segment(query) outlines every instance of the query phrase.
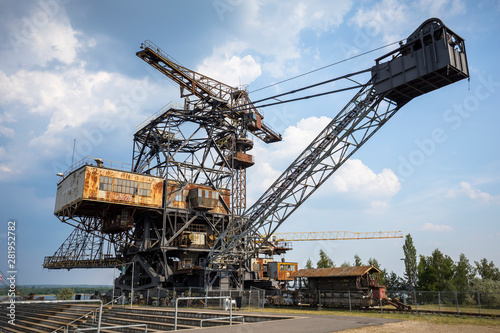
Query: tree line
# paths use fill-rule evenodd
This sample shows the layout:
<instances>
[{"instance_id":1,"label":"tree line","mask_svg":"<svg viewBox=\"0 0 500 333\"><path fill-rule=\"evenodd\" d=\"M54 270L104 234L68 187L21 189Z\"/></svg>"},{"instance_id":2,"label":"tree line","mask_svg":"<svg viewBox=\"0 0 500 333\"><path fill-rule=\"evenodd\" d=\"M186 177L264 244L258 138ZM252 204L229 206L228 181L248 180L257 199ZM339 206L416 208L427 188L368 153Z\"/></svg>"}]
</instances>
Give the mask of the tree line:
<instances>
[{"instance_id":1,"label":"tree line","mask_svg":"<svg viewBox=\"0 0 500 333\"><path fill-rule=\"evenodd\" d=\"M446 291L467 292L500 293L500 270L493 262L484 258L471 264L465 254L460 254L458 261L454 261L451 257L443 253L437 248L428 256L418 255L410 233L405 238L403 248L405 269L403 276L399 276L393 271L389 272L379 264L378 259L370 258L365 265L357 254L354 255L354 266L349 262L342 263L340 267L371 265L380 270L379 283L387 286L387 290L408 290L412 287L419 291ZM316 268L324 268L335 267L333 260L321 249ZM312 260L308 259L304 268L314 268Z\"/></svg>"}]
</instances>

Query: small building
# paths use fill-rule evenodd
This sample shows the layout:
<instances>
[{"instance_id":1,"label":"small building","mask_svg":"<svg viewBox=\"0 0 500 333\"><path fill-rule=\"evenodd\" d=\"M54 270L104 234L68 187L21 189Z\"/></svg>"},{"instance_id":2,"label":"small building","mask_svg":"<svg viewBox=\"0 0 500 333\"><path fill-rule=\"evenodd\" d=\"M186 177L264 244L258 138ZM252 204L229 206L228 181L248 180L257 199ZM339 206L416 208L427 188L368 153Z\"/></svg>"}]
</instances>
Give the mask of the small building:
<instances>
[{"instance_id":1,"label":"small building","mask_svg":"<svg viewBox=\"0 0 500 333\"><path fill-rule=\"evenodd\" d=\"M371 289L378 286L378 278L381 271L373 266L355 266L351 267L318 268L314 269L301 269L290 276L297 279L300 286L303 286L311 290L322 290L357 291Z\"/></svg>"},{"instance_id":2,"label":"small building","mask_svg":"<svg viewBox=\"0 0 500 333\"><path fill-rule=\"evenodd\" d=\"M354 307L361 308L374 306L379 304L381 298L385 298L385 287L378 284L379 276L381 271L373 266L355 266L353 267L342 267L310 269L301 269L290 276L296 280L296 285L298 288L295 292L295 297L300 304L308 304L312 306L327 306Z\"/></svg>"}]
</instances>

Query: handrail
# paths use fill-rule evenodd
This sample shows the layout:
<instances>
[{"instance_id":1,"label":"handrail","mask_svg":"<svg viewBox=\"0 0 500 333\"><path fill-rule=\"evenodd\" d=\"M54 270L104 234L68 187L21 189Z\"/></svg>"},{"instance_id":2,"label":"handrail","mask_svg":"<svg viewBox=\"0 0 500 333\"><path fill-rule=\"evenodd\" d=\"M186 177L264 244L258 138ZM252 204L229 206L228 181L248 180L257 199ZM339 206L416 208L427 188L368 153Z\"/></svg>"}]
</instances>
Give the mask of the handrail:
<instances>
[{"instance_id":1,"label":"handrail","mask_svg":"<svg viewBox=\"0 0 500 333\"><path fill-rule=\"evenodd\" d=\"M202 325L204 321L222 320L229 319L231 320L237 318L241 318L243 324L245 321L245 317L243 316L234 316L230 317L223 317L211 318L201 319L200 322L200 328L204 327Z\"/></svg>"},{"instance_id":2,"label":"handrail","mask_svg":"<svg viewBox=\"0 0 500 333\"><path fill-rule=\"evenodd\" d=\"M63 174L61 181L65 178L71 173L81 167L86 165L97 166L97 163L93 157L87 156L71 165ZM132 168L132 164L124 162L119 162L105 159L101 159L104 167L118 169L124 171L130 171Z\"/></svg>"},{"instance_id":3,"label":"handrail","mask_svg":"<svg viewBox=\"0 0 500 333\"><path fill-rule=\"evenodd\" d=\"M154 51L159 55L166 60L184 67L181 63L171 56L150 40L147 40L142 43L141 44L141 48L145 48L143 49L149 48Z\"/></svg>"},{"instance_id":4,"label":"handrail","mask_svg":"<svg viewBox=\"0 0 500 333\"><path fill-rule=\"evenodd\" d=\"M147 118L142 122L138 125L136 127L136 133L150 123L155 119L157 119L160 115L164 113L170 109L175 108L179 109L181 108L179 104L175 102L171 101L166 105L161 108L156 112Z\"/></svg>"},{"instance_id":5,"label":"handrail","mask_svg":"<svg viewBox=\"0 0 500 333\"><path fill-rule=\"evenodd\" d=\"M138 327L144 327L145 331L143 332L147 333L147 324L132 324L130 325L126 325L110 326L106 327L106 330L113 329L123 328ZM84 331L88 331L97 330L97 328L81 328L75 330L75 332Z\"/></svg>"},{"instance_id":6,"label":"handrail","mask_svg":"<svg viewBox=\"0 0 500 333\"><path fill-rule=\"evenodd\" d=\"M230 322L230 325L232 325L232 303L231 305L232 298L229 296L218 296L210 297L204 296L206 297L180 297L175 300L175 308L174 327L174 331L178 330L177 329L178 309L178 302L179 300L183 300L208 299L221 299L230 300L229 305L230 303L229 310L230 314L229 318Z\"/></svg>"},{"instance_id":7,"label":"handrail","mask_svg":"<svg viewBox=\"0 0 500 333\"><path fill-rule=\"evenodd\" d=\"M90 314L94 314L92 317L94 321L97 315L97 311L98 309L93 309L95 310L90 311L79 317L75 319L67 324L60 327L53 331L51 332L53 333L59 331L62 327L64 330L64 332L68 332L69 326L70 325L79 320L90 315ZM99 302L97 301L101 302L100 307L99 306L100 314L99 312L98 332L100 332L100 325L102 312L102 308L117 300L122 297L124 297L124 295L120 296L103 305L101 300L88 300L90 301Z\"/></svg>"}]
</instances>

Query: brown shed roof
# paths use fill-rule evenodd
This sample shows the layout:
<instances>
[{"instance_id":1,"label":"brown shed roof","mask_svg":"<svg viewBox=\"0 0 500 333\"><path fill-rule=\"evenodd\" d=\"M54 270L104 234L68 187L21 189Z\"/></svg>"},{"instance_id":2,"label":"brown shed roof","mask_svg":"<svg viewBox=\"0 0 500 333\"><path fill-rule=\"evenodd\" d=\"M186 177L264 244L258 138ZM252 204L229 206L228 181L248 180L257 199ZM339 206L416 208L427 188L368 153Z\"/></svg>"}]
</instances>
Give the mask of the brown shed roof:
<instances>
[{"instance_id":1,"label":"brown shed roof","mask_svg":"<svg viewBox=\"0 0 500 333\"><path fill-rule=\"evenodd\" d=\"M380 270L373 266L354 266L352 267L341 267L327 268L305 269L299 270L290 276L293 278L298 277L342 277L361 276L367 273L380 273Z\"/></svg>"}]
</instances>

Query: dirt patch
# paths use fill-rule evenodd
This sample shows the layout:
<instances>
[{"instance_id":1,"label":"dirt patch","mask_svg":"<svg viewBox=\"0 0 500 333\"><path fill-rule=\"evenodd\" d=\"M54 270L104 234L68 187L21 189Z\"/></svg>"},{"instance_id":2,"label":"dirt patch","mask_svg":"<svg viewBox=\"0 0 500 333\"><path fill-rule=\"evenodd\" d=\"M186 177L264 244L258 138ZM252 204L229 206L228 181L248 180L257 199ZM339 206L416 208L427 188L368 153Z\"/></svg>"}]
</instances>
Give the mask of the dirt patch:
<instances>
[{"instance_id":1,"label":"dirt patch","mask_svg":"<svg viewBox=\"0 0 500 333\"><path fill-rule=\"evenodd\" d=\"M440 324L428 323L420 321L403 321L401 322L384 324L384 325L373 326L361 328L347 330L343 332L356 333L390 333L413 332L422 332L445 333L487 333L500 332L500 327L479 326L473 325L456 325Z\"/></svg>"}]
</instances>

